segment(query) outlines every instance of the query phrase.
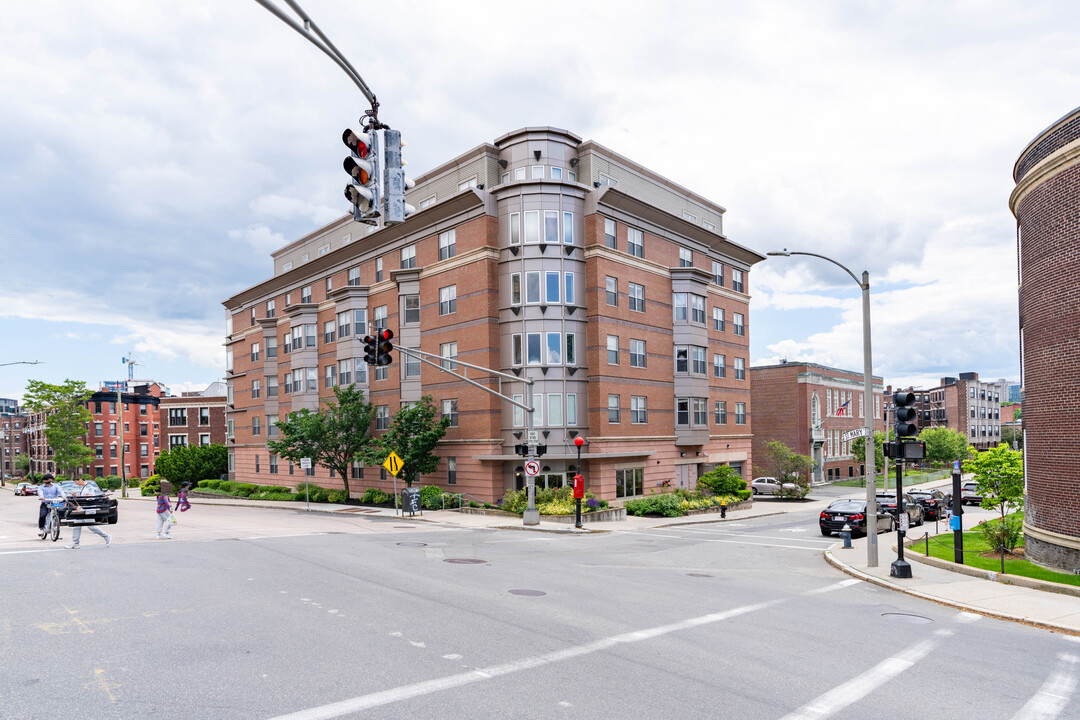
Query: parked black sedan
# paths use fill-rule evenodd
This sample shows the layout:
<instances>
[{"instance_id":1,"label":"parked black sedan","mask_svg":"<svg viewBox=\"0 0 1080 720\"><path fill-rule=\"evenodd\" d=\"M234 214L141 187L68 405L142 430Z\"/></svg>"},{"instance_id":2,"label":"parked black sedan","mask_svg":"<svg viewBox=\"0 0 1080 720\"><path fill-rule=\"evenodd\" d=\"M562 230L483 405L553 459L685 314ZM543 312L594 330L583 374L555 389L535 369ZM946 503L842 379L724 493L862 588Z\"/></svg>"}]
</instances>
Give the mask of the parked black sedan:
<instances>
[{"instance_id":1,"label":"parked black sedan","mask_svg":"<svg viewBox=\"0 0 1080 720\"><path fill-rule=\"evenodd\" d=\"M912 490L908 495L921 505L922 505L925 517L929 520L939 520L945 518L947 510L951 505L952 501L952 496L939 490L933 490L923 489L921 490Z\"/></svg>"},{"instance_id":2,"label":"parked black sedan","mask_svg":"<svg viewBox=\"0 0 1080 720\"><path fill-rule=\"evenodd\" d=\"M857 534L865 535L867 527L866 512L866 500L851 499L847 500L836 500L819 514L819 528L823 536L830 536L835 532L840 532L846 524L851 530L853 537ZM885 512L879 511L875 525L878 532L890 532L893 528L893 517Z\"/></svg>"},{"instance_id":3,"label":"parked black sedan","mask_svg":"<svg viewBox=\"0 0 1080 720\"><path fill-rule=\"evenodd\" d=\"M905 492L903 495L905 512L909 519L908 526L911 527L922 525L925 519L923 506L914 499L911 494ZM899 523L899 516L895 491L887 493L878 493L876 499L878 504L881 509L890 513Z\"/></svg>"}]
</instances>

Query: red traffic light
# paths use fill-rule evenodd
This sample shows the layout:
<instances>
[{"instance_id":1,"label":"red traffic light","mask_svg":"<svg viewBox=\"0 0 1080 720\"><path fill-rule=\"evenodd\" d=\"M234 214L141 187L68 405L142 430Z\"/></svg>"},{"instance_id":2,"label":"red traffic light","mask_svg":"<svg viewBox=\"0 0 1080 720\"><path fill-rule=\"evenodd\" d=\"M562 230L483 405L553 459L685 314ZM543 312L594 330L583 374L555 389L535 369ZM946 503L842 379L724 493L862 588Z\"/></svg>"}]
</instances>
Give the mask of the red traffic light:
<instances>
[{"instance_id":1,"label":"red traffic light","mask_svg":"<svg viewBox=\"0 0 1080 720\"><path fill-rule=\"evenodd\" d=\"M383 341L390 340L394 337L393 331L389 329L383 329L379 331L378 338Z\"/></svg>"},{"instance_id":2,"label":"red traffic light","mask_svg":"<svg viewBox=\"0 0 1080 720\"><path fill-rule=\"evenodd\" d=\"M346 128L341 136L344 143L354 154L360 158L366 158L371 150L371 141L370 136L366 133L355 133L353 130Z\"/></svg>"}]
</instances>

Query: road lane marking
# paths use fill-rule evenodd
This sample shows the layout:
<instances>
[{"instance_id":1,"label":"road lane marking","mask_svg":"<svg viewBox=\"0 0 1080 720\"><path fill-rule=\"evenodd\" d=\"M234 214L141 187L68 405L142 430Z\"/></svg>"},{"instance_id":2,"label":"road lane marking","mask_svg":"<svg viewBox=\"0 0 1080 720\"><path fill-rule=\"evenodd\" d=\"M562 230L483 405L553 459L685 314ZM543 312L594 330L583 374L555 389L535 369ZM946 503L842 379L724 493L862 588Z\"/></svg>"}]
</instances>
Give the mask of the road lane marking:
<instances>
[{"instance_id":1,"label":"road lane marking","mask_svg":"<svg viewBox=\"0 0 1080 720\"><path fill-rule=\"evenodd\" d=\"M833 716L864 697L901 673L925 657L939 644L942 639L953 634L951 630L937 630L932 637L918 643L898 654L886 659L867 671L825 693L787 715L781 720L816 720Z\"/></svg>"},{"instance_id":2,"label":"road lane marking","mask_svg":"<svg viewBox=\"0 0 1080 720\"><path fill-rule=\"evenodd\" d=\"M95 684L107 694L111 703L115 704L117 701L116 697L111 690L119 688L119 684L114 683L110 683L104 674L106 670L98 668L95 668L95 678L97 682Z\"/></svg>"},{"instance_id":3,"label":"road lane marking","mask_svg":"<svg viewBox=\"0 0 1080 720\"><path fill-rule=\"evenodd\" d=\"M1054 674L1049 677L1034 696L1013 716L1013 720L1051 720L1057 717L1068 705L1077 684L1077 667L1080 662L1080 657L1070 654L1062 653L1058 655L1059 663Z\"/></svg>"},{"instance_id":4,"label":"road lane marking","mask_svg":"<svg viewBox=\"0 0 1080 720\"><path fill-rule=\"evenodd\" d=\"M826 593L840 589L862 582L862 580L850 578L825 587L805 592L804 595L810 595Z\"/></svg>"},{"instance_id":5,"label":"road lane marking","mask_svg":"<svg viewBox=\"0 0 1080 720\"><path fill-rule=\"evenodd\" d=\"M610 649L619 645L639 642L679 631L723 621L782 603L782 598L688 619L669 624L608 637L589 643L459 674L390 689L276 717L270 720L325 720L426 695L528 670Z\"/></svg>"}]
</instances>

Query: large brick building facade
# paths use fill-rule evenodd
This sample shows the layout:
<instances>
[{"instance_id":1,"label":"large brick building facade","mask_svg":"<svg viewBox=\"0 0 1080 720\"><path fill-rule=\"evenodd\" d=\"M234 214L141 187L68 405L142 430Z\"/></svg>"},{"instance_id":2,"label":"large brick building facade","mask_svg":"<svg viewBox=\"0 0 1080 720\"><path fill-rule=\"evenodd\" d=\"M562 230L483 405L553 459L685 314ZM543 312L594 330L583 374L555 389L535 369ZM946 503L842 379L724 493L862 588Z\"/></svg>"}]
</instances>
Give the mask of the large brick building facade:
<instances>
[{"instance_id":1,"label":"large brick building facade","mask_svg":"<svg viewBox=\"0 0 1080 720\"><path fill-rule=\"evenodd\" d=\"M361 337L372 327L393 329L398 344L534 380L534 424L547 448L538 485L561 484L576 471L576 435L588 439L581 456L588 485L599 497L612 499L642 495L664 486L691 486L708 465L727 462L746 476L751 462L750 388L747 376L749 269L764 256L729 241L722 233L722 207L597 144L563 130L545 127L520 129L474 149L417 178L408 202L420 209L400 225L374 230L344 217L273 253L275 276L226 300L231 476L249 482L285 484L295 469L266 450L277 420L301 408L317 409L336 384L357 384L377 408L375 432L383 431L398 408L427 394L453 422L439 448L440 469L422 480L493 502L523 482L521 458L512 453L527 428L522 409L396 352L392 366L375 369L364 364ZM379 468L353 468L351 491L393 487ZM526 386L468 370L469 378L524 401ZM313 481L334 488L343 482L318 467Z\"/></svg>"},{"instance_id":2,"label":"large brick building facade","mask_svg":"<svg viewBox=\"0 0 1080 720\"><path fill-rule=\"evenodd\" d=\"M5 484L16 477L16 460L21 455L25 455L28 444L27 424L29 419L28 414L20 408L18 402L13 399L0 398L0 483Z\"/></svg>"},{"instance_id":3,"label":"large brick building facade","mask_svg":"<svg viewBox=\"0 0 1080 720\"><path fill-rule=\"evenodd\" d=\"M842 439L845 432L865 427L864 373L807 363L782 361L779 365L751 367L751 400L755 413L754 454L758 454L766 442L778 441L794 451L813 458L812 482L818 483L865 475L865 465L856 461L851 448L852 440ZM873 377L875 430L884 431L881 406L882 384L881 378Z\"/></svg>"},{"instance_id":4,"label":"large brick building facade","mask_svg":"<svg viewBox=\"0 0 1080 720\"><path fill-rule=\"evenodd\" d=\"M1016 186L1010 198L1010 207L1018 223L1019 301L1024 442L1027 502L1024 527L1026 556L1039 564L1070 571L1080 570L1080 478L1074 445L1080 430L1080 351L1080 215L1080 107L1046 128L1024 149L1015 165L1013 175Z\"/></svg>"}]
</instances>

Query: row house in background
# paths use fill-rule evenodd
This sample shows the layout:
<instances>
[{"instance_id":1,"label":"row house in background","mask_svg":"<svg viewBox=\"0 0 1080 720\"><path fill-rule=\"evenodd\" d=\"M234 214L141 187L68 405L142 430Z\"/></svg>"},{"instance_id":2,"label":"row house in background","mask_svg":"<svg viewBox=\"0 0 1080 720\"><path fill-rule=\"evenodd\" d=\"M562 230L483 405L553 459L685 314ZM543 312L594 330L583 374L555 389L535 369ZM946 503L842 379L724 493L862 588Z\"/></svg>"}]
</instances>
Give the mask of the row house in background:
<instances>
[{"instance_id":1,"label":"row house in background","mask_svg":"<svg viewBox=\"0 0 1080 720\"><path fill-rule=\"evenodd\" d=\"M944 377L937 387L926 389L907 388L916 395L917 428L947 427L966 434L969 444L980 450L996 447L1001 441L1001 404L1007 398L1008 384L1004 378L994 381L980 381L977 372L965 372L956 377ZM887 419L892 412L891 392L886 397Z\"/></svg>"},{"instance_id":2,"label":"row house in background","mask_svg":"<svg viewBox=\"0 0 1080 720\"><path fill-rule=\"evenodd\" d=\"M747 376L749 269L764 256L729 241L722 233L723 208L600 145L563 130L540 127L520 129L477 147L416 179L408 201L419 209L402 224L374 230L344 217L274 252L274 276L226 300L230 477L247 482L283 485L296 470L267 450L278 420L304 407L316 411L337 385L356 384L376 407L375 433L384 432L396 410L429 394L451 425L438 449L439 470L423 479L491 502L524 485L523 462L512 449L527 440L524 411L447 373L395 352L393 365L376 368L364 364L362 337L374 328L393 329L396 344L443 356L445 368L461 370L455 359L533 380L533 423L547 448L537 486L561 485L578 471L574 437L586 437L581 469L591 490L606 499L640 496L661 487L691 487L706 467L725 462L747 475L751 460L750 384ZM521 401L527 397L526 385L468 370L466 376ZM393 487L382 468L353 469L350 490ZM321 467L309 472L315 482L332 488L344 484Z\"/></svg>"},{"instance_id":3,"label":"row house in background","mask_svg":"<svg viewBox=\"0 0 1080 720\"><path fill-rule=\"evenodd\" d=\"M16 476L16 459L27 452L28 442L27 428L29 417L28 413L22 410L15 399L0 398L0 483L5 483Z\"/></svg>"},{"instance_id":4,"label":"row house in background","mask_svg":"<svg viewBox=\"0 0 1080 720\"><path fill-rule=\"evenodd\" d=\"M844 433L865 427L866 414L864 373L815 364L782 360L778 365L756 366L750 369L752 403L755 409L754 453L757 458L766 442L778 441L799 454L810 456L814 462L811 481L817 483L864 476L866 471L865 464L857 461L852 452L852 439L844 439ZM882 380L873 376L874 414L876 431L884 431L881 409Z\"/></svg>"}]
</instances>

